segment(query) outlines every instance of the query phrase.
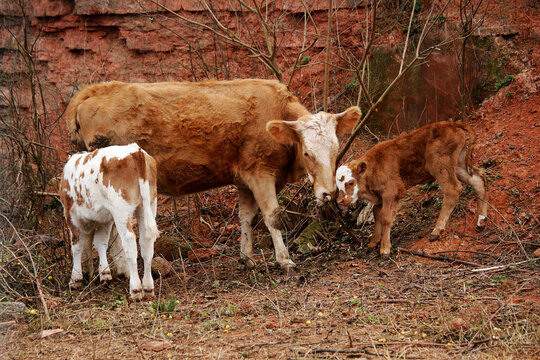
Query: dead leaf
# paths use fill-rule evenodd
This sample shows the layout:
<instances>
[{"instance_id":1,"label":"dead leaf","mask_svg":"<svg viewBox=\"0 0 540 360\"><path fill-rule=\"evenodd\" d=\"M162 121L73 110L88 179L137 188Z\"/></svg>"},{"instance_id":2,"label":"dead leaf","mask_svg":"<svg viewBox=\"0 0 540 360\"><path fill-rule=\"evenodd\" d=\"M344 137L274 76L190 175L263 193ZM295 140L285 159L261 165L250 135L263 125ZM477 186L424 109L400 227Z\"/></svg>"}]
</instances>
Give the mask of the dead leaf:
<instances>
[{"instance_id":1,"label":"dead leaf","mask_svg":"<svg viewBox=\"0 0 540 360\"><path fill-rule=\"evenodd\" d=\"M43 330L41 333L41 337L42 339L48 337L53 336L51 335L59 334L63 333L64 330L61 328L56 328L58 329L53 329Z\"/></svg>"},{"instance_id":2,"label":"dead leaf","mask_svg":"<svg viewBox=\"0 0 540 360\"><path fill-rule=\"evenodd\" d=\"M170 343L166 341L152 341L141 345L141 349L147 351L154 351L158 352L167 349L171 347Z\"/></svg>"}]
</instances>

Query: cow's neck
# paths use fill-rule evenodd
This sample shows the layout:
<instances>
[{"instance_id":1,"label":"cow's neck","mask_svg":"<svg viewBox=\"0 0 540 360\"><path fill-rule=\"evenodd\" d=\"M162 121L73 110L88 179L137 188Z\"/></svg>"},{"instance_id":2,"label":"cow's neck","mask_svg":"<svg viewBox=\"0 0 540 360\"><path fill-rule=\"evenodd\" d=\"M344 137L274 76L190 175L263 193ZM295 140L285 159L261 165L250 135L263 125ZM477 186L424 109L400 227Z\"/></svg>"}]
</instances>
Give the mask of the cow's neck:
<instances>
[{"instance_id":1,"label":"cow's neck","mask_svg":"<svg viewBox=\"0 0 540 360\"><path fill-rule=\"evenodd\" d=\"M293 145L292 153L294 157L291 166L288 176L287 182L292 183L300 181L307 173L303 159L302 148L297 144Z\"/></svg>"}]
</instances>

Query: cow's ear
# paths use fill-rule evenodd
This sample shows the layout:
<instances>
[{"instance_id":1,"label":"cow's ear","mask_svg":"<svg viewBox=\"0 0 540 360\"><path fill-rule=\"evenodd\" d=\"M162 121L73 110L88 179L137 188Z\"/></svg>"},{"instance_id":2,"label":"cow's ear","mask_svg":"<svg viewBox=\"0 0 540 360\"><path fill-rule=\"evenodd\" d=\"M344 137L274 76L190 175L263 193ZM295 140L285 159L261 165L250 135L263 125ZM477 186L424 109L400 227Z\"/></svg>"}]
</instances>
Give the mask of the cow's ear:
<instances>
[{"instance_id":1,"label":"cow's ear","mask_svg":"<svg viewBox=\"0 0 540 360\"><path fill-rule=\"evenodd\" d=\"M349 108L345 111L341 113L335 115L336 120L337 124L337 133L340 134L347 133L351 132L358 121L362 115L362 112L360 108L355 106Z\"/></svg>"},{"instance_id":2,"label":"cow's ear","mask_svg":"<svg viewBox=\"0 0 540 360\"><path fill-rule=\"evenodd\" d=\"M367 165L365 162L361 162L358 166L358 174L361 174L366 171Z\"/></svg>"},{"instance_id":3,"label":"cow's ear","mask_svg":"<svg viewBox=\"0 0 540 360\"><path fill-rule=\"evenodd\" d=\"M295 129L297 121L272 120L267 123L266 128L267 132L277 141L283 144L292 144L296 142L299 142L299 138Z\"/></svg>"}]
</instances>

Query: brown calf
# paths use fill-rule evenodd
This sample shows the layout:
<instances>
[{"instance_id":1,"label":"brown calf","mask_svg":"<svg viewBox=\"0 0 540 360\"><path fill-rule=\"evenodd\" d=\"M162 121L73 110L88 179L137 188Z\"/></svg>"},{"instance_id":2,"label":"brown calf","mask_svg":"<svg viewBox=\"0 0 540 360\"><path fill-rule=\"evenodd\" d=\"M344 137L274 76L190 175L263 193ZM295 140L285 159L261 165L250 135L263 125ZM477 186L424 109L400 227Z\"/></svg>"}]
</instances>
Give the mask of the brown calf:
<instances>
[{"instance_id":1,"label":"brown calf","mask_svg":"<svg viewBox=\"0 0 540 360\"><path fill-rule=\"evenodd\" d=\"M360 158L342 166L337 170L336 181L339 191L338 204L346 206L357 201L361 198L374 203L375 228L368 247L373 248L381 241L380 252L381 256L388 256L390 252L390 230L394 220L398 203L408 187L436 180L444 194L442 208L435 227L430 236L432 241L438 238L445 227L448 219L455 206L462 189L459 180L472 186L478 197L478 228L483 228L487 213L486 192L486 177L482 169L473 166L472 157L475 135L471 127L463 123L439 122L422 127L408 134L400 136L395 139L379 143L368 151Z\"/></svg>"}]
</instances>

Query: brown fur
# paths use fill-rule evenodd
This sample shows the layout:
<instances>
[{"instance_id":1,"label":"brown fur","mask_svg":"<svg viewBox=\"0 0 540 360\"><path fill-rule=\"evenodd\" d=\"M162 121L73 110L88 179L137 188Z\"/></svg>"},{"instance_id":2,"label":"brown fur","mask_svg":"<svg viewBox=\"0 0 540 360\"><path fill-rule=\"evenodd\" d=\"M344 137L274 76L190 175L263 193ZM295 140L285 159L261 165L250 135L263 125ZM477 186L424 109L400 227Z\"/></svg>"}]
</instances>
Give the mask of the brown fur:
<instances>
[{"instance_id":1,"label":"brown fur","mask_svg":"<svg viewBox=\"0 0 540 360\"><path fill-rule=\"evenodd\" d=\"M107 143L120 145L136 142L155 158L159 166L158 179L158 192L175 195L197 192L228 184L240 182L242 171L273 173L280 182L279 187L304 175L303 171L289 171L298 168L303 169L303 164L296 160L294 145L287 146L278 143L264 130L268 120L297 120L300 116L310 114L283 85L275 81L257 80L236 80L228 82L207 81L202 83L131 84L112 82L88 86L74 96L66 111L66 122L73 142L90 149L97 144L103 142L102 137L110 139Z\"/></svg>"},{"instance_id":2,"label":"brown fur","mask_svg":"<svg viewBox=\"0 0 540 360\"><path fill-rule=\"evenodd\" d=\"M444 193L444 200L437 224L431 235L431 240L436 239L444 228L460 194L462 187L458 179L472 185L478 196L478 214L486 217L487 207L485 200L485 191L487 184L483 170L474 166L472 159L475 136L473 129L465 123L439 122L422 127L412 132L378 144L365 153L362 157L345 165L351 169L355 180L345 184L346 194L341 190L338 197L339 205L349 205L355 184L358 188L358 197L375 203L374 212L376 223L370 246L374 247L381 240L381 255L388 255L390 251L390 228L394 220L398 202L403 196L408 187L436 180Z\"/></svg>"}]
</instances>

